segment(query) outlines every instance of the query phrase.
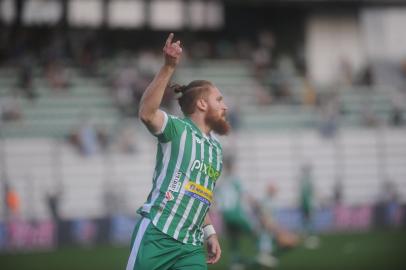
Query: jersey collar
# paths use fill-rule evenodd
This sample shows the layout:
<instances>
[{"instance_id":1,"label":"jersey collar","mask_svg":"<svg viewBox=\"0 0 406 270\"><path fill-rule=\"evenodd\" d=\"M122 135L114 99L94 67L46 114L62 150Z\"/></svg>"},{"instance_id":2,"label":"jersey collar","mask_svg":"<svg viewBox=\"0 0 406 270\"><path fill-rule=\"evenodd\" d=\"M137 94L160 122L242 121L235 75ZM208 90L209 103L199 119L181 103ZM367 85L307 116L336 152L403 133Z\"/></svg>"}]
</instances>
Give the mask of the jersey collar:
<instances>
[{"instance_id":1,"label":"jersey collar","mask_svg":"<svg viewBox=\"0 0 406 270\"><path fill-rule=\"evenodd\" d=\"M185 117L184 120L190 125L193 130L199 134L199 135L204 136L204 134L203 133L193 121L191 118L187 117Z\"/></svg>"},{"instance_id":2,"label":"jersey collar","mask_svg":"<svg viewBox=\"0 0 406 270\"><path fill-rule=\"evenodd\" d=\"M209 135L204 134L200 129L193 121L193 120L190 119L192 118L186 117L183 119L188 123L189 123L193 130L198 134L208 140L212 140L211 139L212 136L211 131Z\"/></svg>"}]
</instances>

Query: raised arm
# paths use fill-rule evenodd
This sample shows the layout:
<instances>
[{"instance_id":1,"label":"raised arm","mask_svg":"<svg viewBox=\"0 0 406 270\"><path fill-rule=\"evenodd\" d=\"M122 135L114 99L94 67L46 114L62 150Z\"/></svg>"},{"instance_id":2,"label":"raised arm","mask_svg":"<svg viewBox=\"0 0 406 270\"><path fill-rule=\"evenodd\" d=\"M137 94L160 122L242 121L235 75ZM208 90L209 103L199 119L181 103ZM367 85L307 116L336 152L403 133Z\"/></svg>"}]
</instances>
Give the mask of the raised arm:
<instances>
[{"instance_id":1,"label":"raised arm","mask_svg":"<svg viewBox=\"0 0 406 270\"><path fill-rule=\"evenodd\" d=\"M167 39L163 51L165 61L163 65L143 94L140 102L139 111L139 117L141 120L152 133L157 133L162 127L164 123L164 113L159 108L166 88L173 74L182 54L182 49L180 46L180 41L172 42L174 36L172 32Z\"/></svg>"}]
</instances>

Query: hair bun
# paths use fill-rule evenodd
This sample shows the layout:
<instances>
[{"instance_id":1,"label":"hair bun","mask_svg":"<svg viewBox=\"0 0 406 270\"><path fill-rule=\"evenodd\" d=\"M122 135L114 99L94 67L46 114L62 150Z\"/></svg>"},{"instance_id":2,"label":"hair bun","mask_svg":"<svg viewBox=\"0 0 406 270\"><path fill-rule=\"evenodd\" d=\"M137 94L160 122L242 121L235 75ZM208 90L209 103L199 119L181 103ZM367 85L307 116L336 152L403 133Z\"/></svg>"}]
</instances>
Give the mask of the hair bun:
<instances>
[{"instance_id":1,"label":"hair bun","mask_svg":"<svg viewBox=\"0 0 406 270\"><path fill-rule=\"evenodd\" d=\"M177 98L183 97L182 96L186 90L187 88L187 86L185 85L173 84L169 86L171 87L169 88L173 89L174 93L177 94Z\"/></svg>"}]
</instances>

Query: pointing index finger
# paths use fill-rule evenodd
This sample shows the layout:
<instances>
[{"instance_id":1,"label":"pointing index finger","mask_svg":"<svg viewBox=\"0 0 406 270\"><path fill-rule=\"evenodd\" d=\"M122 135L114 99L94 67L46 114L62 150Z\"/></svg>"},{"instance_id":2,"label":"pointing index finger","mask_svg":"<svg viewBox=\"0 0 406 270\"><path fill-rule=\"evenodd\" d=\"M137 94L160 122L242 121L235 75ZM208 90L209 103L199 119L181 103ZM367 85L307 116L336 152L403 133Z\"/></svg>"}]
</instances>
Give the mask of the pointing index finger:
<instances>
[{"instance_id":1,"label":"pointing index finger","mask_svg":"<svg viewBox=\"0 0 406 270\"><path fill-rule=\"evenodd\" d=\"M170 46L172 42L172 40L174 36L174 34L172 33L170 33L166 41L165 46Z\"/></svg>"}]
</instances>

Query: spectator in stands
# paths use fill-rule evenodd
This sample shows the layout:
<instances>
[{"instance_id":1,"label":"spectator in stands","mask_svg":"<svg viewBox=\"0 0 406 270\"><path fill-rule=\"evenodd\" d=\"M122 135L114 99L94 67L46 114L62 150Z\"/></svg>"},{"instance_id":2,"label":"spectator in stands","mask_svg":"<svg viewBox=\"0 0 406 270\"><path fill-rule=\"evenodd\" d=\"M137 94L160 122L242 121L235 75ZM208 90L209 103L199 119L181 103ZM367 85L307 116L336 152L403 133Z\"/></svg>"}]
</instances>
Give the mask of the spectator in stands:
<instances>
[{"instance_id":1,"label":"spectator in stands","mask_svg":"<svg viewBox=\"0 0 406 270\"><path fill-rule=\"evenodd\" d=\"M123 127L120 130L115 143L116 144L116 148L121 152L127 154L132 154L136 153L138 148L137 145L137 139L136 132L134 128L132 123L131 122L129 123L125 123Z\"/></svg>"},{"instance_id":2,"label":"spectator in stands","mask_svg":"<svg viewBox=\"0 0 406 270\"><path fill-rule=\"evenodd\" d=\"M19 69L18 80L18 86L17 84L18 89L22 92L25 97L31 100L34 100L37 96L33 83L32 59L28 57L27 56L22 62Z\"/></svg>"},{"instance_id":3,"label":"spectator in stands","mask_svg":"<svg viewBox=\"0 0 406 270\"><path fill-rule=\"evenodd\" d=\"M229 106L228 119L233 131L233 133L237 131L241 128L241 113L240 109L241 105L240 104L238 96L236 99L229 98L229 102L228 100Z\"/></svg>"},{"instance_id":4,"label":"spectator in stands","mask_svg":"<svg viewBox=\"0 0 406 270\"><path fill-rule=\"evenodd\" d=\"M203 60L209 58L211 54L211 49L209 42L200 39L193 43L190 52L191 53L190 56L193 61L193 64L198 65L200 65Z\"/></svg>"},{"instance_id":5,"label":"spectator in stands","mask_svg":"<svg viewBox=\"0 0 406 270\"><path fill-rule=\"evenodd\" d=\"M57 92L68 89L70 85L70 80L69 75L62 61L53 60L47 64L45 70L45 76L49 86L50 86L53 91Z\"/></svg>"},{"instance_id":6,"label":"spectator in stands","mask_svg":"<svg viewBox=\"0 0 406 270\"><path fill-rule=\"evenodd\" d=\"M400 72L402 79L401 87L399 92L403 95L403 98L406 98L406 58L405 58L401 61L400 68Z\"/></svg>"},{"instance_id":7,"label":"spectator in stands","mask_svg":"<svg viewBox=\"0 0 406 270\"><path fill-rule=\"evenodd\" d=\"M98 144L97 133L92 123L91 123L87 120L85 120L80 126L79 133L79 137L81 148L81 153L85 156L91 156L97 153L98 149Z\"/></svg>"},{"instance_id":8,"label":"spectator in stands","mask_svg":"<svg viewBox=\"0 0 406 270\"><path fill-rule=\"evenodd\" d=\"M96 132L97 140L100 150L104 151L108 150L108 148L110 144L110 138L108 130L106 126L102 125L97 125L99 126L95 127Z\"/></svg>"},{"instance_id":9,"label":"spectator in stands","mask_svg":"<svg viewBox=\"0 0 406 270\"><path fill-rule=\"evenodd\" d=\"M69 142L84 156L91 156L95 154L99 151L99 144L97 132L94 126L90 121L86 115L81 121L78 127L71 132L68 137Z\"/></svg>"},{"instance_id":10,"label":"spectator in stands","mask_svg":"<svg viewBox=\"0 0 406 270\"><path fill-rule=\"evenodd\" d=\"M113 94L116 104L124 116L137 116L138 111L138 107L143 91L147 86L149 81L151 80L150 76L140 73L136 68L129 65L127 65L121 69L119 69L113 79Z\"/></svg>"},{"instance_id":11,"label":"spectator in stands","mask_svg":"<svg viewBox=\"0 0 406 270\"><path fill-rule=\"evenodd\" d=\"M373 85L375 81L372 65L371 64L367 64L361 73L358 80L358 83L361 85L369 87L373 86Z\"/></svg>"},{"instance_id":12,"label":"spectator in stands","mask_svg":"<svg viewBox=\"0 0 406 270\"><path fill-rule=\"evenodd\" d=\"M310 80L306 75L303 81L302 105L313 107L316 106L317 102L317 93L314 86L313 85Z\"/></svg>"},{"instance_id":13,"label":"spectator in stands","mask_svg":"<svg viewBox=\"0 0 406 270\"><path fill-rule=\"evenodd\" d=\"M123 115L134 115L138 107L133 106L134 104L133 95L134 89L138 75L138 73L133 67L127 66L117 71L117 73L113 79L113 96L116 104L119 109Z\"/></svg>"},{"instance_id":14,"label":"spectator in stands","mask_svg":"<svg viewBox=\"0 0 406 270\"><path fill-rule=\"evenodd\" d=\"M268 48L261 47L257 47L253 52L252 57L252 61L254 65L254 74L257 79L262 83L264 83L266 78L266 74L269 70L271 63L271 55L268 49Z\"/></svg>"},{"instance_id":15,"label":"spectator in stands","mask_svg":"<svg viewBox=\"0 0 406 270\"><path fill-rule=\"evenodd\" d=\"M335 136L338 129L339 120L340 112L340 104L338 95L335 93L330 93L322 97L320 107L320 115L321 119L320 126L320 134L326 138L331 138Z\"/></svg>"},{"instance_id":16,"label":"spectator in stands","mask_svg":"<svg viewBox=\"0 0 406 270\"><path fill-rule=\"evenodd\" d=\"M99 48L98 43L99 41L93 36L88 36L83 42L80 49L79 54L79 64L81 67L85 75L92 76L96 75L97 71L96 69L97 67Z\"/></svg>"},{"instance_id":17,"label":"spectator in stands","mask_svg":"<svg viewBox=\"0 0 406 270\"><path fill-rule=\"evenodd\" d=\"M393 105L395 106L392 106L390 114L390 124L395 127L398 127L403 126L405 121L403 115L403 111L401 107L399 106Z\"/></svg>"},{"instance_id":18,"label":"spectator in stands","mask_svg":"<svg viewBox=\"0 0 406 270\"><path fill-rule=\"evenodd\" d=\"M4 187L6 196L5 200L6 206L6 218L9 219L14 219L19 216L20 212L20 199L19 195L15 189L15 188L11 186L8 182L5 182Z\"/></svg>"},{"instance_id":19,"label":"spectator in stands","mask_svg":"<svg viewBox=\"0 0 406 270\"><path fill-rule=\"evenodd\" d=\"M79 128L77 127L73 128L72 129L67 136L67 140L70 145L76 150L80 153L81 151L81 146L79 138Z\"/></svg>"},{"instance_id":20,"label":"spectator in stands","mask_svg":"<svg viewBox=\"0 0 406 270\"><path fill-rule=\"evenodd\" d=\"M336 176L336 179L333 188L333 202L336 207L341 205L343 201L343 182L341 178L343 178L340 176Z\"/></svg>"},{"instance_id":21,"label":"spectator in stands","mask_svg":"<svg viewBox=\"0 0 406 270\"><path fill-rule=\"evenodd\" d=\"M238 131L240 129L241 125L241 119L239 107L235 106L237 107L233 107L230 109L228 118L231 126L234 132Z\"/></svg>"},{"instance_id":22,"label":"spectator in stands","mask_svg":"<svg viewBox=\"0 0 406 270\"><path fill-rule=\"evenodd\" d=\"M234 45L233 43L226 39L221 39L216 42L214 46L215 46L214 51L215 49L215 57L217 57L221 59L228 59L237 57L243 59L250 59L251 55L250 55L253 50L249 47L249 51L244 48L240 48L245 50L244 51L236 52L235 53ZM198 60L195 62L199 62Z\"/></svg>"},{"instance_id":23,"label":"spectator in stands","mask_svg":"<svg viewBox=\"0 0 406 270\"><path fill-rule=\"evenodd\" d=\"M124 214L127 204L125 195L127 186L122 183L118 184L117 183L115 178L109 178L104 182L103 187L103 198L102 198L106 217L114 217L119 216Z\"/></svg>"},{"instance_id":24,"label":"spectator in stands","mask_svg":"<svg viewBox=\"0 0 406 270\"><path fill-rule=\"evenodd\" d=\"M339 67L339 84L342 85L352 85L353 83L353 67L351 61L346 57L342 57L340 58Z\"/></svg>"},{"instance_id":25,"label":"spectator in stands","mask_svg":"<svg viewBox=\"0 0 406 270\"><path fill-rule=\"evenodd\" d=\"M48 207L50 215L51 216L53 220L58 221L61 219L59 206L60 200L62 196L62 190L59 188L52 192L49 192L46 197L46 203Z\"/></svg>"},{"instance_id":26,"label":"spectator in stands","mask_svg":"<svg viewBox=\"0 0 406 270\"><path fill-rule=\"evenodd\" d=\"M56 231L55 235L56 237L56 246L60 245L61 234L64 232L59 228L61 228L62 218L60 212L60 202L63 195L63 190L59 187L53 191L46 194L45 201L46 205L47 205L50 216L54 222Z\"/></svg>"},{"instance_id":27,"label":"spectator in stands","mask_svg":"<svg viewBox=\"0 0 406 270\"><path fill-rule=\"evenodd\" d=\"M71 36L65 34L60 31L56 29L55 29L53 33L50 33L49 40L48 44L43 51L41 57L44 61L46 65L51 62L58 62L63 61L67 59L69 55L69 44L70 46L69 37Z\"/></svg>"},{"instance_id":28,"label":"spectator in stands","mask_svg":"<svg viewBox=\"0 0 406 270\"><path fill-rule=\"evenodd\" d=\"M363 103L365 104L361 104L361 124L367 127L375 127L379 125L381 121L380 120L369 103Z\"/></svg>"},{"instance_id":29,"label":"spectator in stands","mask_svg":"<svg viewBox=\"0 0 406 270\"><path fill-rule=\"evenodd\" d=\"M271 89L272 90L272 94L276 101L284 103L292 103L293 101L292 81L296 75L296 68L294 64L293 58L289 55L282 55L278 60L275 72L276 73L275 80Z\"/></svg>"},{"instance_id":30,"label":"spectator in stands","mask_svg":"<svg viewBox=\"0 0 406 270\"><path fill-rule=\"evenodd\" d=\"M2 121L6 122L11 121L16 121L21 119L22 117L22 111L21 106L17 97L15 96L10 96L6 97L2 97L0 100L0 122Z\"/></svg>"},{"instance_id":31,"label":"spectator in stands","mask_svg":"<svg viewBox=\"0 0 406 270\"><path fill-rule=\"evenodd\" d=\"M378 202L378 206L380 206L383 211L383 224L386 226L397 226L401 225L403 213L400 201L399 200L399 195L395 183L389 179L386 179L383 183L380 192Z\"/></svg>"},{"instance_id":32,"label":"spectator in stands","mask_svg":"<svg viewBox=\"0 0 406 270\"><path fill-rule=\"evenodd\" d=\"M253 46L249 39L245 39L243 38L239 40L238 40L236 45L237 57L240 59L247 60L251 60L252 52L254 51Z\"/></svg>"},{"instance_id":33,"label":"spectator in stands","mask_svg":"<svg viewBox=\"0 0 406 270\"><path fill-rule=\"evenodd\" d=\"M258 33L258 44L257 48L253 51L252 56L252 61L254 65L254 73L256 78L262 83L264 83L272 63L273 49L275 45L275 40L273 35L270 31L264 30Z\"/></svg>"},{"instance_id":34,"label":"spectator in stands","mask_svg":"<svg viewBox=\"0 0 406 270\"><path fill-rule=\"evenodd\" d=\"M346 208L345 207L343 203L344 195L344 187L342 177L340 174L335 177L335 181L332 189L332 196L331 205L333 209L334 213L334 220L335 224L340 224L340 217L345 210L342 208Z\"/></svg>"},{"instance_id":35,"label":"spectator in stands","mask_svg":"<svg viewBox=\"0 0 406 270\"><path fill-rule=\"evenodd\" d=\"M155 71L158 70L161 64L160 59L160 54L155 51L151 49L147 49L145 50L141 50L139 53L137 58L138 60L137 66L140 73L145 74L150 74L152 77L154 73L155 75Z\"/></svg>"}]
</instances>

